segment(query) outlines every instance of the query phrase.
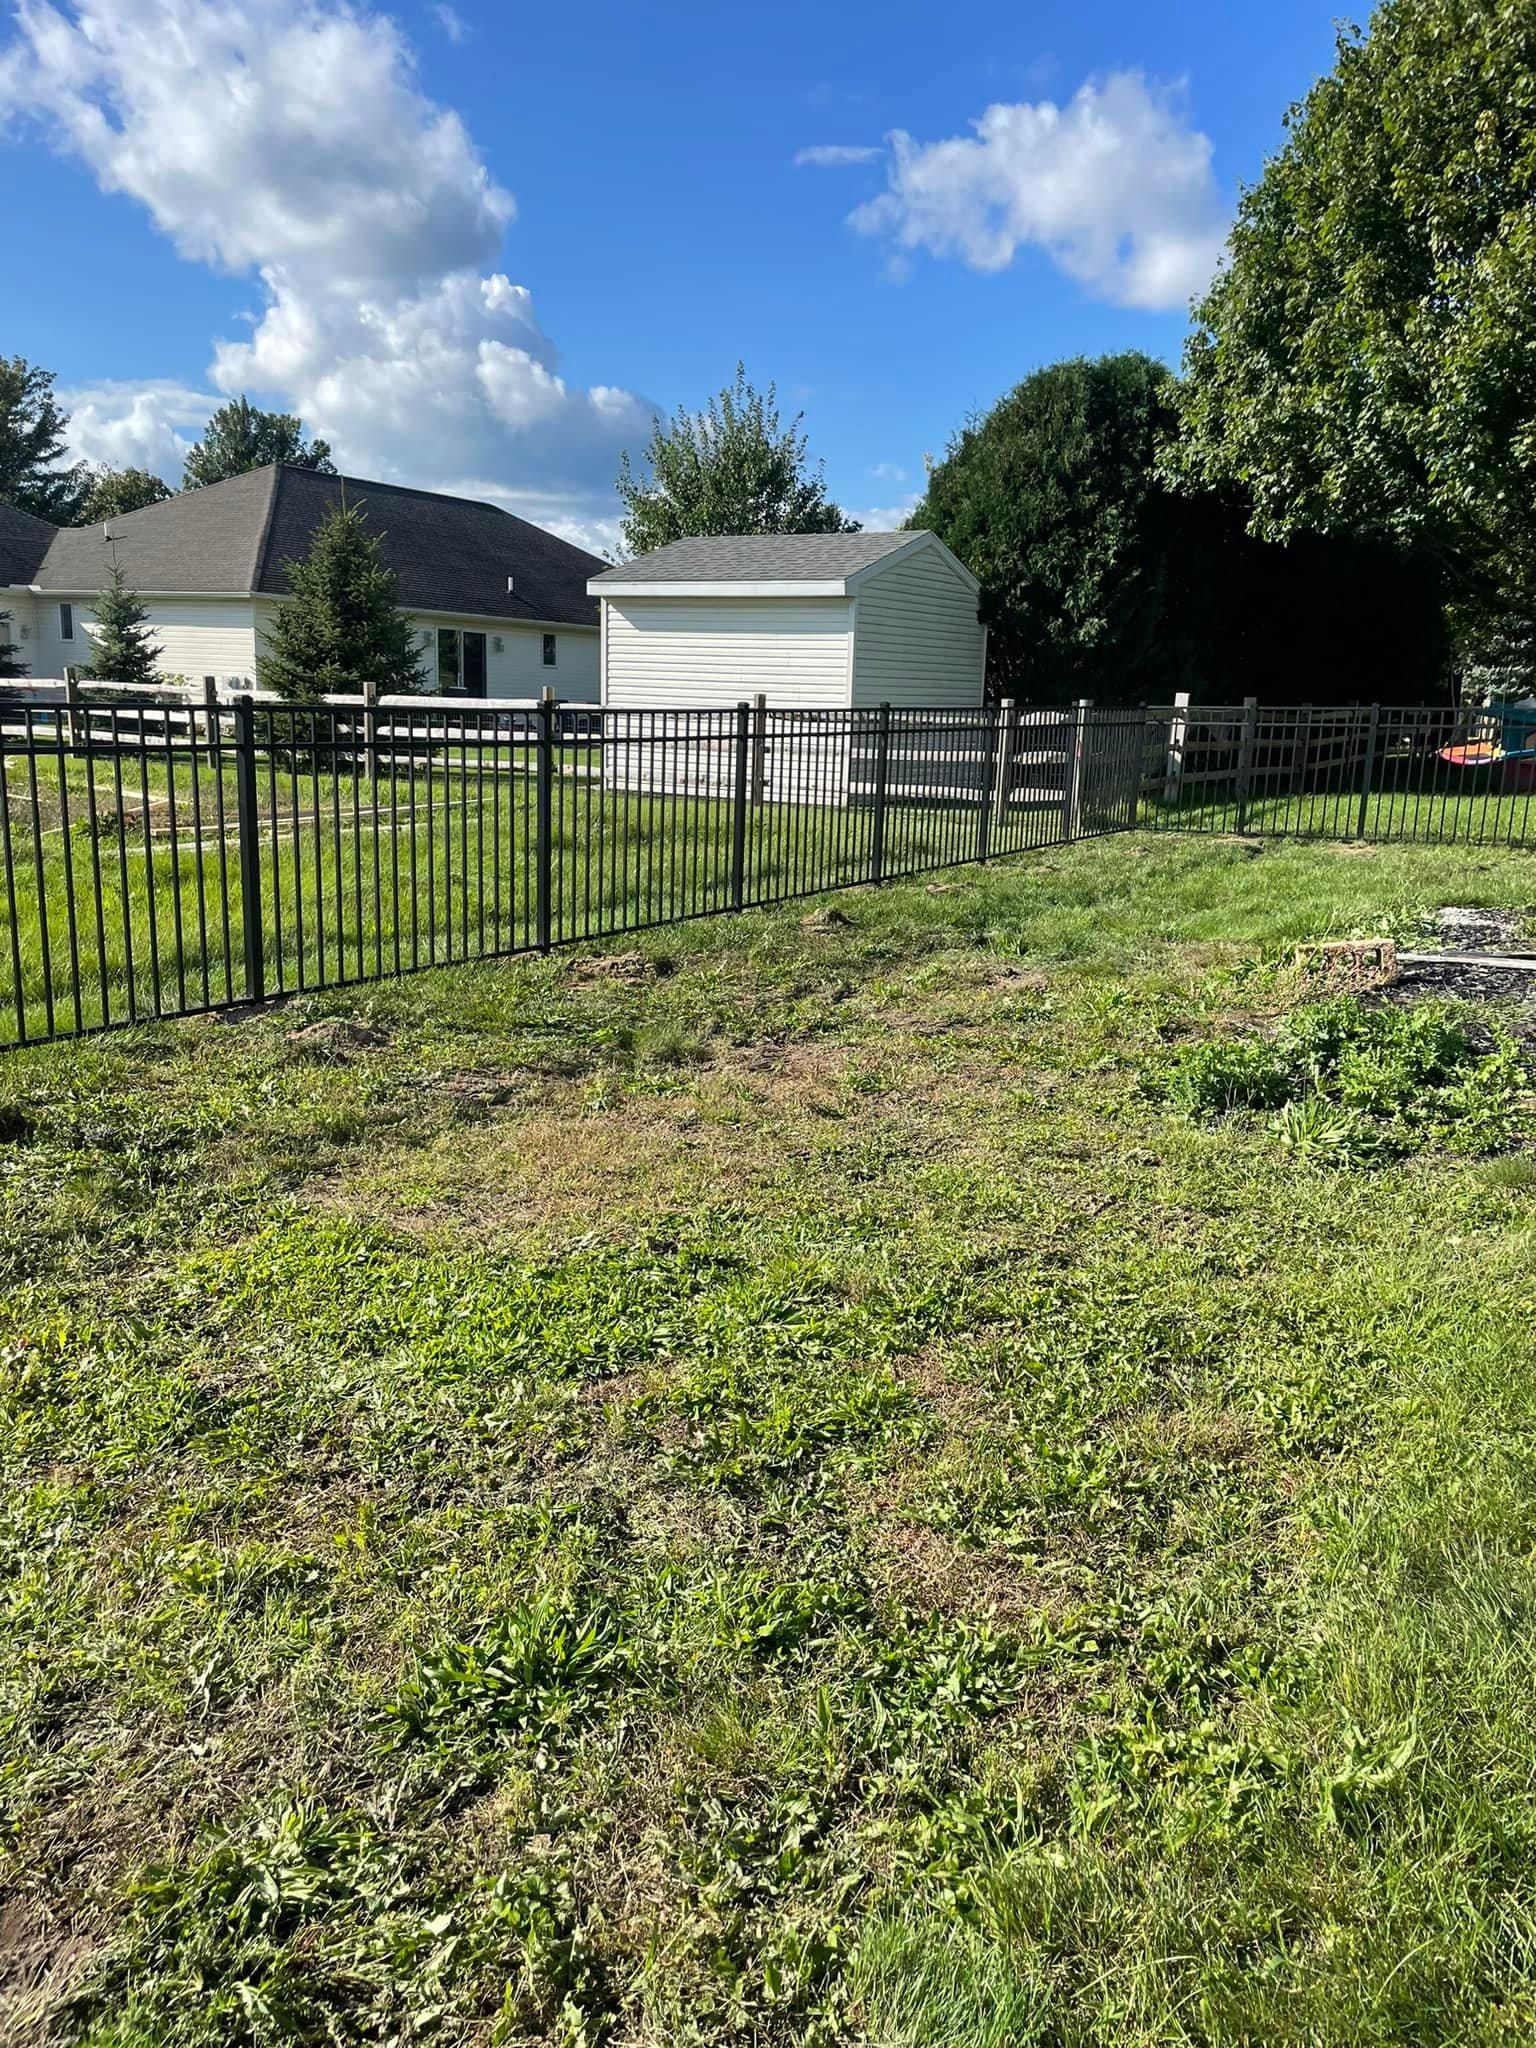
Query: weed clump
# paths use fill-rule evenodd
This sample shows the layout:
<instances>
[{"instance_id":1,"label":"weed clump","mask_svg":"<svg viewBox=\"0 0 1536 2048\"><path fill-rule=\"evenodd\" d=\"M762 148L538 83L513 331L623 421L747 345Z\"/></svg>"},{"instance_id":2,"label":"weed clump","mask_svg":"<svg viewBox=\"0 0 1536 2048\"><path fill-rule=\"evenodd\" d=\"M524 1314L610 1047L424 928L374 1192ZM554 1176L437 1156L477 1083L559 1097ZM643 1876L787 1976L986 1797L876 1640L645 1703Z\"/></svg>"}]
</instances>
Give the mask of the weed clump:
<instances>
[{"instance_id":1,"label":"weed clump","mask_svg":"<svg viewBox=\"0 0 1536 2048\"><path fill-rule=\"evenodd\" d=\"M1151 1091L1184 1115L1205 1119L1269 1110L1274 1134L1284 1148L1316 1165L1358 1166L1432 1147L1475 1156L1506 1150L1524 1136L1530 1122L1532 1076L1525 1051L1500 1022L1479 1024L1448 1004L1371 1008L1351 996L1298 1007L1269 1039L1221 1039L1180 1047Z\"/></svg>"}]
</instances>

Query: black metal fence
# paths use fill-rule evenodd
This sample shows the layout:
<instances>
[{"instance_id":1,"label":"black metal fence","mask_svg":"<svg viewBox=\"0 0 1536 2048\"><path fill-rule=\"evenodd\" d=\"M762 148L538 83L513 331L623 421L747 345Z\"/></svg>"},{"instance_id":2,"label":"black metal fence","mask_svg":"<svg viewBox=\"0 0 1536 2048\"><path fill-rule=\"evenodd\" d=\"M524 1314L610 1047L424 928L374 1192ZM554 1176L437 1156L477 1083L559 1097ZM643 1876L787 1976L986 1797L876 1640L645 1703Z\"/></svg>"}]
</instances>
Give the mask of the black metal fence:
<instances>
[{"instance_id":1,"label":"black metal fence","mask_svg":"<svg viewBox=\"0 0 1536 2048\"><path fill-rule=\"evenodd\" d=\"M432 966L528 952L1020 851L1128 822L1126 799L1108 786L1103 763L1141 743L1139 714L954 710L620 712L420 700L299 706L84 693L52 705L17 696L0 703L0 1044L18 1044L383 978Z\"/></svg>"},{"instance_id":2,"label":"black metal fence","mask_svg":"<svg viewBox=\"0 0 1536 2048\"><path fill-rule=\"evenodd\" d=\"M1236 706L1178 704L1149 710L1149 754L1142 822L1173 829L1434 844L1532 844L1536 837L1536 704L1475 708L1377 705L1262 707L1250 699Z\"/></svg>"},{"instance_id":3,"label":"black metal fence","mask_svg":"<svg viewBox=\"0 0 1536 2048\"><path fill-rule=\"evenodd\" d=\"M437 700L332 701L318 707L97 693L48 704L0 691L0 1046L385 978L431 966L529 952L1133 828L1529 843L1536 784L1517 713L1474 720L1450 711L1225 707L788 711L747 704L721 711L619 711Z\"/></svg>"}]
</instances>

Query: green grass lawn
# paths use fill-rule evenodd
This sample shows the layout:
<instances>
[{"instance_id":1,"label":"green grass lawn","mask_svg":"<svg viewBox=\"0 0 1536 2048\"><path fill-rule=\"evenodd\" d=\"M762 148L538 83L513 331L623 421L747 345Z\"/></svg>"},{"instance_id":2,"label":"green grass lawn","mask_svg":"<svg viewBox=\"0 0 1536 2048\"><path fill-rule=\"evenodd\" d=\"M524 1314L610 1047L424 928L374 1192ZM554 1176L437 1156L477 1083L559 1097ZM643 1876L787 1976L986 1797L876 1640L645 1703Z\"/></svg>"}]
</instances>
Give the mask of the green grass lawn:
<instances>
[{"instance_id":1,"label":"green grass lawn","mask_svg":"<svg viewBox=\"0 0 1536 2048\"><path fill-rule=\"evenodd\" d=\"M798 909L657 932L619 960L576 954L466 967L271 1010L11 1053L0 1063L3 1847L0 2038L121 2048L266 2043L860 2043L929 2048L1205 2043L1519 2043L1536 2034L1536 1150L1467 1157L1431 1132L1365 1164L1317 1165L1258 1110L1217 1121L1177 1113L1160 1091L1198 1044L1277 1029L1297 993L1282 964L1299 938L1416 932L1439 904L1531 904L1529 855L1247 843L1121 837Z\"/></svg>"}]
</instances>

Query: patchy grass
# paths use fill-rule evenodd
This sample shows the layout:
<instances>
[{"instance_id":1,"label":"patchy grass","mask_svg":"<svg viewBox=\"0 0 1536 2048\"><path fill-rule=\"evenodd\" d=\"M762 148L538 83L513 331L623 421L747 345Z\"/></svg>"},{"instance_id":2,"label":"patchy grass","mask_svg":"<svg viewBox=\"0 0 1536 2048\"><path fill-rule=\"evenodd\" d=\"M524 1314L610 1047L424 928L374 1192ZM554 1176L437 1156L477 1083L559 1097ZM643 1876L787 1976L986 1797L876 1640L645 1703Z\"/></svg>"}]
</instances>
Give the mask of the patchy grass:
<instances>
[{"instance_id":1,"label":"patchy grass","mask_svg":"<svg viewBox=\"0 0 1536 2048\"><path fill-rule=\"evenodd\" d=\"M1282 958L1295 940L1416 930L1441 902L1523 905L1528 856L1157 841L1085 844L1011 866L839 899L847 925L764 914L657 935L640 953L464 969L282 1010L13 1055L0 1066L0 1525L4 1836L0 2033L108 2048L287 2042L1048 2044L1518 2042L1536 2030L1536 1449L1530 1331L1536 1180L1523 1135L1523 1017L1295 1009ZM1387 1133L1361 1155L1297 1121L1310 1101ZM1285 1086L1227 1087L1233 1045ZM1462 1152L1456 1090L1486 1127Z\"/></svg>"}]
</instances>

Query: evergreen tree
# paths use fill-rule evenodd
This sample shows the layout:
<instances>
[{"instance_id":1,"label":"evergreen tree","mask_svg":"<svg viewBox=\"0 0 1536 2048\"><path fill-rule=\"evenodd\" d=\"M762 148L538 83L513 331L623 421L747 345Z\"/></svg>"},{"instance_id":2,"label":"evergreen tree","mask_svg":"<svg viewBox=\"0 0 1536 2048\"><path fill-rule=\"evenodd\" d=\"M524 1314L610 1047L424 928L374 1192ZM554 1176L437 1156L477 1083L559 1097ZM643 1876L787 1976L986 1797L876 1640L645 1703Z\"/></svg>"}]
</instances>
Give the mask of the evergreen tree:
<instances>
[{"instance_id":1,"label":"evergreen tree","mask_svg":"<svg viewBox=\"0 0 1536 2048\"><path fill-rule=\"evenodd\" d=\"M305 443L301 418L254 407L244 395L220 407L209 419L202 441L194 445L185 458L183 481L185 488L202 487L276 462L334 475L328 444L320 438Z\"/></svg>"},{"instance_id":2,"label":"evergreen tree","mask_svg":"<svg viewBox=\"0 0 1536 2048\"><path fill-rule=\"evenodd\" d=\"M645 454L649 479L635 476L626 450L615 487L624 506L623 543L629 556L643 554L684 537L858 531L858 526L827 498L823 471L807 469L807 440L799 431L800 416L781 427L774 385L761 394L746 381L744 366L738 362L734 384L717 393L699 414L679 410L669 422L656 421Z\"/></svg>"},{"instance_id":3,"label":"evergreen tree","mask_svg":"<svg viewBox=\"0 0 1536 2048\"><path fill-rule=\"evenodd\" d=\"M145 469L104 467L92 473L75 523L82 525L105 523L116 517L168 500L174 493L160 477Z\"/></svg>"},{"instance_id":4,"label":"evergreen tree","mask_svg":"<svg viewBox=\"0 0 1536 2048\"><path fill-rule=\"evenodd\" d=\"M423 676L414 630L396 600L396 578L380 556L380 537L368 533L362 508L341 500L316 527L306 559L285 563L292 596L280 609L258 657L258 676L262 685L291 700L313 702L326 693L361 694L365 682L375 682L382 693L419 689Z\"/></svg>"},{"instance_id":5,"label":"evergreen tree","mask_svg":"<svg viewBox=\"0 0 1536 2048\"><path fill-rule=\"evenodd\" d=\"M60 468L68 419L53 396L54 375L18 356L0 359L0 499L57 524L73 524L88 476L85 464Z\"/></svg>"},{"instance_id":6,"label":"evergreen tree","mask_svg":"<svg viewBox=\"0 0 1536 2048\"><path fill-rule=\"evenodd\" d=\"M12 613L0 609L0 679L11 680L27 674L26 665L17 658L10 642L8 630L12 621Z\"/></svg>"},{"instance_id":7,"label":"evergreen tree","mask_svg":"<svg viewBox=\"0 0 1536 2048\"><path fill-rule=\"evenodd\" d=\"M154 683L158 678L158 653L147 624L148 612L137 594L127 587L125 574L114 551L106 585L95 601L94 659L83 672L93 680L135 684Z\"/></svg>"}]
</instances>

